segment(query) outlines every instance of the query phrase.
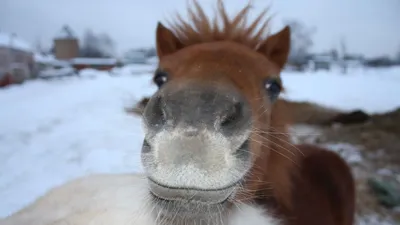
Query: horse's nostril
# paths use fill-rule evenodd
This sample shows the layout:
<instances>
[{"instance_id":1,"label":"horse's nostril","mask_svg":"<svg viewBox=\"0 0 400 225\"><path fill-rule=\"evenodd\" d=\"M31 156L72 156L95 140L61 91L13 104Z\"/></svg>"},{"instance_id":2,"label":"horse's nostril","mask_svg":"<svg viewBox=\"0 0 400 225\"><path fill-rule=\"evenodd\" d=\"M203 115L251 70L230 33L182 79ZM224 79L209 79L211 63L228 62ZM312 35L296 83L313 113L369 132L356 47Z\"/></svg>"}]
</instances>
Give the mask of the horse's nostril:
<instances>
[{"instance_id":1,"label":"horse's nostril","mask_svg":"<svg viewBox=\"0 0 400 225\"><path fill-rule=\"evenodd\" d=\"M150 113L149 117L151 118L147 118L152 125L156 127L159 127L166 123L166 116L164 106L164 104L161 96L159 96L155 98L153 104L150 104L149 113Z\"/></svg>"},{"instance_id":2,"label":"horse's nostril","mask_svg":"<svg viewBox=\"0 0 400 225\"><path fill-rule=\"evenodd\" d=\"M147 153L151 151L151 147L147 140L145 139L144 139L142 147L142 153Z\"/></svg>"},{"instance_id":3,"label":"horse's nostril","mask_svg":"<svg viewBox=\"0 0 400 225\"><path fill-rule=\"evenodd\" d=\"M220 123L221 128L230 128L236 124L241 120L242 120L243 114L243 104L239 102L235 102L225 113L226 113L222 118L221 125Z\"/></svg>"}]
</instances>

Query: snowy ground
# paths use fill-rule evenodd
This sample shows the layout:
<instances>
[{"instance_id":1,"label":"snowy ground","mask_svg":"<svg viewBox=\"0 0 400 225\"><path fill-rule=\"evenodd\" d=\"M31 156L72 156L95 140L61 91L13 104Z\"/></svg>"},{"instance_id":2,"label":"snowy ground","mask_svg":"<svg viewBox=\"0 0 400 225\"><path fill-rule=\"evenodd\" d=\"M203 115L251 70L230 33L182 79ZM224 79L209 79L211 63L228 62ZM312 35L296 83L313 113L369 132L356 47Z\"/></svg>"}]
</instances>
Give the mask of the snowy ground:
<instances>
[{"instance_id":1,"label":"snowy ground","mask_svg":"<svg viewBox=\"0 0 400 225\"><path fill-rule=\"evenodd\" d=\"M308 73L301 77L297 73L286 74L283 81L286 88L286 97L291 100L298 101L308 101L327 106L339 109L346 110L362 109L369 113L380 113L389 111L400 106L400 101L398 96L400 96L400 67L385 69L355 69L346 74L322 72Z\"/></svg>"},{"instance_id":2,"label":"snowy ground","mask_svg":"<svg viewBox=\"0 0 400 225\"><path fill-rule=\"evenodd\" d=\"M139 119L128 115L124 111L124 107L154 92L154 87L150 82L149 66L130 67L114 71L112 77L106 73L87 70L79 77L71 77L48 81L34 81L0 90L0 101L2 105L0 113L0 217L7 216L31 202L51 188L79 176L92 173L114 173L140 171L139 152L143 136ZM309 73L305 74L285 73L283 77L287 90L286 97L295 100L307 100L333 107L347 110L359 108L372 112L383 112L400 106L400 102L396 96L400 96L400 68L383 70L355 71L344 76L332 73ZM141 75L136 74L142 70L147 73Z\"/></svg>"},{"instance_id":3,"label":"snowy ground","mask_svg":"<svg viewBox=\"0 0 400 225\"><path fill-rule=\"evenodd\" d=\"M4 90L0 90L0 101L3 106L0 111L0 186L0 217L6 216L32 201L50 188L73 178L86 174L100 172L114 173L136 171L140 169L139 158L139 150L141 146L142 133L139 119L127 115L124 110L125 106L139 99L144 95L151 94L153 90L148 81L150 75L111 77L105 74L97 74L97 78L66 78L62 80L47 81L35 81L27 83L22 86L14 86Z\"/></svg>"}]
</instances>

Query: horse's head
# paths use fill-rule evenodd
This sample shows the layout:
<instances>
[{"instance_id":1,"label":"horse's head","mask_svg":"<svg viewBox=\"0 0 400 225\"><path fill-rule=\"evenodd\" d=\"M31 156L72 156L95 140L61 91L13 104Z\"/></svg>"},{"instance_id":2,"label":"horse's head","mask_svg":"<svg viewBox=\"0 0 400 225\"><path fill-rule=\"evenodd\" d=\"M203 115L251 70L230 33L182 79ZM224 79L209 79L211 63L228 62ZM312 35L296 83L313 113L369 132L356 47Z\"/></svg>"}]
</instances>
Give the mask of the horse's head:
<instances>
[{"instance_id":1,"label":"horse's head","mask_svg":"<svg viewBox=\"0 0 400 225\"><path fill-rule=\"evenodd\" d=\"M268 23L260 24L264 12L248 27L245 23L250 7L246 7L230 21L220 1L219 6L219 22L210 22L196 3L196 11L188 11L192 19L191 23L180 20L169 29L158 23L156 35L159 66L153 78L159 89L151 98L144 111L145 139L142 152L142 161L149 180L151 191L157 205L165 211L174 210L184 215L218 212L224 204L233 200L261 152L261 146L268 141L260 134L269 127L271 110L282 88L279 74L287 59L290 41L290 31L288 27L277 33L268 37L264 35Z\"/></svg>"}]
</instances>

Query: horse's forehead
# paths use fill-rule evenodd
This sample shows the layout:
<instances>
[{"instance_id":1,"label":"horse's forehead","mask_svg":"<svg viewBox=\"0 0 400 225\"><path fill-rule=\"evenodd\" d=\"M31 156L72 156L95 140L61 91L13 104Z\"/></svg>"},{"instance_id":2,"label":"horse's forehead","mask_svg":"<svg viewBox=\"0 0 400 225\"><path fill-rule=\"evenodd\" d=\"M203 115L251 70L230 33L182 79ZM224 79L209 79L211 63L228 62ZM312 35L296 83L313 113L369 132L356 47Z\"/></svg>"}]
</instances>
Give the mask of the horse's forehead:
<instances>
[{"instance_id":1,"label":"horse's forehead","mask_svg":"<svg viewBox=\"0 0 400 225\"><path fill-rule=\"evenodd\" d=\"M246 47L231 43L209 43L186 48L172 55L160 60L160 67L168 70L178 76L197 76L195 75L205 76L212 75L210 76L221 75L244 78L258 78L267 76L275 73L274 68L268 60L262 55L253 50Z\"/></svg>"}]
</instances>

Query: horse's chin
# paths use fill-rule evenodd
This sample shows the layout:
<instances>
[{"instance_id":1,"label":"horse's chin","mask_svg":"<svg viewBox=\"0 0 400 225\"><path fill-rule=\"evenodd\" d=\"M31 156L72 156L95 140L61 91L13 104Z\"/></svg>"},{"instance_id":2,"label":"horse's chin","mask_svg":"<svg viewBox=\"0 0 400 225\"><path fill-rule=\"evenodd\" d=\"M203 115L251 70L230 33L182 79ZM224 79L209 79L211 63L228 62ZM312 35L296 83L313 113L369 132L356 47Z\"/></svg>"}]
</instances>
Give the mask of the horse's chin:
<instances>
[{"instance_id":1,"label":"horse's chin","mask_svg":"<svg viewBox=\"0 0 400 225\"><path fill-rule=\"evenodd\" d=\"M174 219L175 216L189 218L194 220L198 219L209 218L222 213L226 210L229 205L230 201L230 197L221 202L215 203L200 202L198 201L188 199L188 200L183 199L179 200L169 200L161 198L151 193L152 198L152 202L154 205L154 209L157 213L157 214L161 215L170 219Z\"/></svg>"}]
</instances>

